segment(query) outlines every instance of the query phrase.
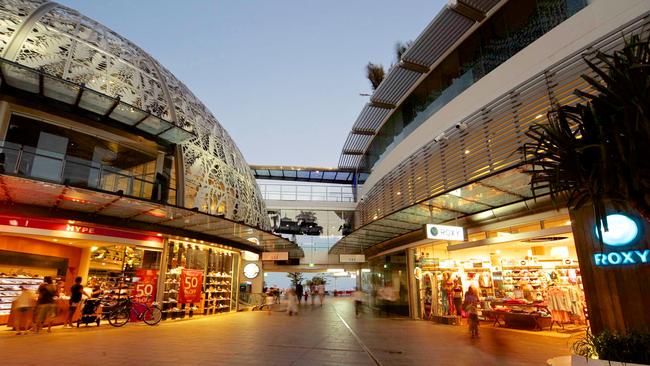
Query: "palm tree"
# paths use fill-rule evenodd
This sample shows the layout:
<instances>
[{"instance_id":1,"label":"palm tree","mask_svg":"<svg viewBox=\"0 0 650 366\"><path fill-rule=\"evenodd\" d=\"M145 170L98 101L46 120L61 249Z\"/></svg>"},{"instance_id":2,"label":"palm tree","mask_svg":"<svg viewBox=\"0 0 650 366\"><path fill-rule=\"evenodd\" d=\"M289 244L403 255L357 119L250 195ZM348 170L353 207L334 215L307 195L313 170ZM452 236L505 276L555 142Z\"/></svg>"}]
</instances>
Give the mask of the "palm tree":
<instances>
[{"instance_id":1,"label":"palm tree","mask_svg":"<svg viewBox=\"0 0 650 366\"><path fill-rule=\"evenodd\" d=\"M400 41L395 44L395 52L396 60L399 64L403 55L413 43L412 39L411 41L402 42Z\"/></svg>"},{"instance_id":2,"label":"palm tree","mask_svg":"<svg viewBox=\"0 0 650 366\"><path fill-rule=\"evenodd\" d=\"M371 84L373 90L376 90L377 88L384 79L385 73L383 66L379 64L374 64L370 62L366 65L366 71L367 77Z\"/></svg>"},{"instance_id":3,"label":"palm tree","mask_svg":"<svg viewBox=\"0 0 650 366\"><path fill-rule=\"evenodd\" d=\"M631 208L638 212L646 221L650 220L650 46L648 38L632 36L622 50L609 54L598 52L591 57L585 57L585 61L598 77L582 76L594 90L593 92L574 91L586 102L572 106L560 106L548 114L548 122L536 124L530 127L526 134L532 141L523 146L526 162L530 165L531 188L535 196L549 191L554 203L566 202L569 209L577 210L585 205L592 204L594 217L601 230L608 230L606 219L608 207L623 211Z\"/></svg>"}]
</instances>

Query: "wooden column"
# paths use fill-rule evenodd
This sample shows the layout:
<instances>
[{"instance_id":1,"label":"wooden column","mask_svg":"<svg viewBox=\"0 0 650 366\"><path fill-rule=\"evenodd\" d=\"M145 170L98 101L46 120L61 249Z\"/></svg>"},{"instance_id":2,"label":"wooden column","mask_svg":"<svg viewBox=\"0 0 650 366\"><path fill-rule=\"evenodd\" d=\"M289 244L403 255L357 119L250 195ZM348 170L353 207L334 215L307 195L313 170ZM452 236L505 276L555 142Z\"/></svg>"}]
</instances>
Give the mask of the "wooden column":
<instances>
[{"instance_id":1,"label":"wooden column","mask_svg":"<svg viewBox=\"0 0 650 366\"><path fill-rule=\"evenodd\" d=\"M645 330L650 322L650 263L625 264L601 266L597 266L593 254L635 250L642 251L649 248L650 236L650 225L636 214L629 212L625 214L636 219L641 231L640 240L625 246L614 247L600 244L594 233L595 222L592 207L588 206L570 212L575 241L588 308L591 328L593 333L598 333L603 330L610 330L622 333L632 329Z\"/></svg>"}]
</instances>

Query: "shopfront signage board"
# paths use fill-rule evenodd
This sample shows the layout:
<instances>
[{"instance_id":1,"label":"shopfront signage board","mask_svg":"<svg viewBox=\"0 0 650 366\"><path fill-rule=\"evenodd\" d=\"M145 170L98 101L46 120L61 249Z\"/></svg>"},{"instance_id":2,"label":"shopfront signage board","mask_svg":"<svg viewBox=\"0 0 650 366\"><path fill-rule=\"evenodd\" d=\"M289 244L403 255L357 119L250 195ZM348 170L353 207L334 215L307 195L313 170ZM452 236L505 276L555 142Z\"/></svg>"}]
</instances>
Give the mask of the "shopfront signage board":
<instances>
[{"instance_id":1,"label":"shopfront signage board","mask_svg":"<svg viewBox=\"0 0 650 366\"><path fill-rule=\"evenodd\" d=\"M426 224L425 228L426 232L427 239L443 240L456 241L466 241L465 231L463 227L429 224Z\"/></svg>"},{"instance_id":2,"label":"shopfront signage board","mask_svg":"<svg viewBox=\"0 0 650 366\"><path fill-rule=\"evenodd\" d=\"M183 304L194 303L198 303L201 301L201 297L203 281L203 271L199 270L183 269L181 273L181 283L179 293L179 299L178 303Z\"/></svg>"},{"instance_id":3,"label":"shopfront signage board","mask_svg":"<svg viewBox=\"0 0 650 366\"><path fill-rule=\"evenodd\" d=\"M608 228L609 230L605 232L601 232L599 225L594 225L594 234L598 239L602 234L602 241L608 249L614 249L607 252L596 253L592 255L596 266L612 266L642 264L650 263L650 249L637 249L617 250L619 248L632 245L638 242L642 235L638 223L632 218L626 215L620 214L607 215Z\"/></svg>"},{"instance_id":4,"label":"shopfront signage board","mask_svg":"<svg viewBox=\"0 0 650 366\"><path fill-rule=\"evenodd\" d=\"M262 255L262 260L265 261L285 261L289 259L288 252L263 252Z\"/></svg>"},{"instance_id":5,"label":"shopfront signage board","mask_svg":"<svg viewBox=\"0 0 650 366\"><path fill-rule=\"evenodd\" d=\"M91 225L72 220L62 220L32 217L8 216L0 216L0 227L2 227L2 231L11 232L46 235L74 239L85 239L104 240L109 237L111 238L122 239L142 243L144 242L153 244L157 246L162 244L164 238L151 234L122 230Z\"/></svg>"},{"instance_id":6,"label":"shopfront signage board","mask_svg":"<svg viewBox=\"0 0 650 366\"><path fill-rule=\"evenodd\" d=\"M366 262L365 257L365 255L359 254L340 254L339 261L341 263L364 263Z\"/></svg>"}]
</instances>

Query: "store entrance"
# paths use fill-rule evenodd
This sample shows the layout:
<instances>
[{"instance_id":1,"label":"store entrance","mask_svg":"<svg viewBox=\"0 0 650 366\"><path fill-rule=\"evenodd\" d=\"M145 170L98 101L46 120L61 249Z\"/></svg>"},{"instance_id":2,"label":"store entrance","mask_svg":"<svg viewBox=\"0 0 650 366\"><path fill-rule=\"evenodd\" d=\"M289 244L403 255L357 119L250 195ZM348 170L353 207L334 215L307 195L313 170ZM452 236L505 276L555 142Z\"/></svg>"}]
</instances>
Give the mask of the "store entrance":
<instances>
[{"instance_id":1,"label":"store entrance","mask_svg":"<svg viewBox=\"0 0 650 366\"><path fill-rule=\"evenodd\" d=\"M554 234L548 235L549 230L514 234L504 231L491 238L458 244L434 243L417 247L413 252L416 268L416 284L418 304L417 312L422 319L451 324L465 323L467 315L462 302L470 287L477 290L480 299L479 318L485 326L534 331L548 331L569 334L583 331L587 327L588 317L580 272L572 233L569 225L551 230Z\"/></svg>"},{"instance_id":2,"label":"store entrance","mask_svg":"<svg viewBox=\"0 0 650 366\"><path fill-rule=\"evenodd\" d=\"M58 236L58 231L56 236L4 232L0 237L0 324L11 324L14 314L13 303L24 288L35 293L45 276L51 276L57 288L57 317L53 324L63 324L67 311L71 287L76 276L82 277L82 284L101 301L102 307L106 312L121 297L138 294L138 284L142 284L146 273L149 277L152 288L142 289L143 301L155 301L155 288L162 255L162 248L151 247L153 243L133 244L131 240L123 240L130 243L121 243L119 238L107 238L108 241L97 240L89 235L68 235L73 237Z\"/></svg>"}]
</instances>

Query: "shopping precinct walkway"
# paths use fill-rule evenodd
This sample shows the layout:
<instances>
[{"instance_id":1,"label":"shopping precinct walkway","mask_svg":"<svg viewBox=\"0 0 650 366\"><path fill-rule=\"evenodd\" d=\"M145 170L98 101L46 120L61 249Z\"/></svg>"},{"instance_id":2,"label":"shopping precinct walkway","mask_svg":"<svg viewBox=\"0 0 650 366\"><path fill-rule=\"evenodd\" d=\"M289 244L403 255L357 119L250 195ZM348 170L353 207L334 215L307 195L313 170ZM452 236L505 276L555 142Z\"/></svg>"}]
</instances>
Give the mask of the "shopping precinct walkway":
<instances>
[{"instance_id":1,"label":"shopping precinct walkway","mask_svg":"<svg viewBox=\"0 0 650 366\"><path fill-rule=\"evenodd\" d=\"M550 337L492 329L490 325L482 327L481 339L471 341L465 327L438 325L422 321L378 318L366 313L355 319L351 299L329 299L323 308L303 306L299 315L290 317L283 313L275 312L269 317L266 312L244 312L188 320L165 322L158 326L150 327L143 324L128 324L122 328L113 328L108 325L76 329L55 328L51 334L31 334L18 336L8 331L0 330L0 349L2 365L224 365L459 365L545 365L548 358L569 354L569 339Z\"/></svg>"}]
</instances>

